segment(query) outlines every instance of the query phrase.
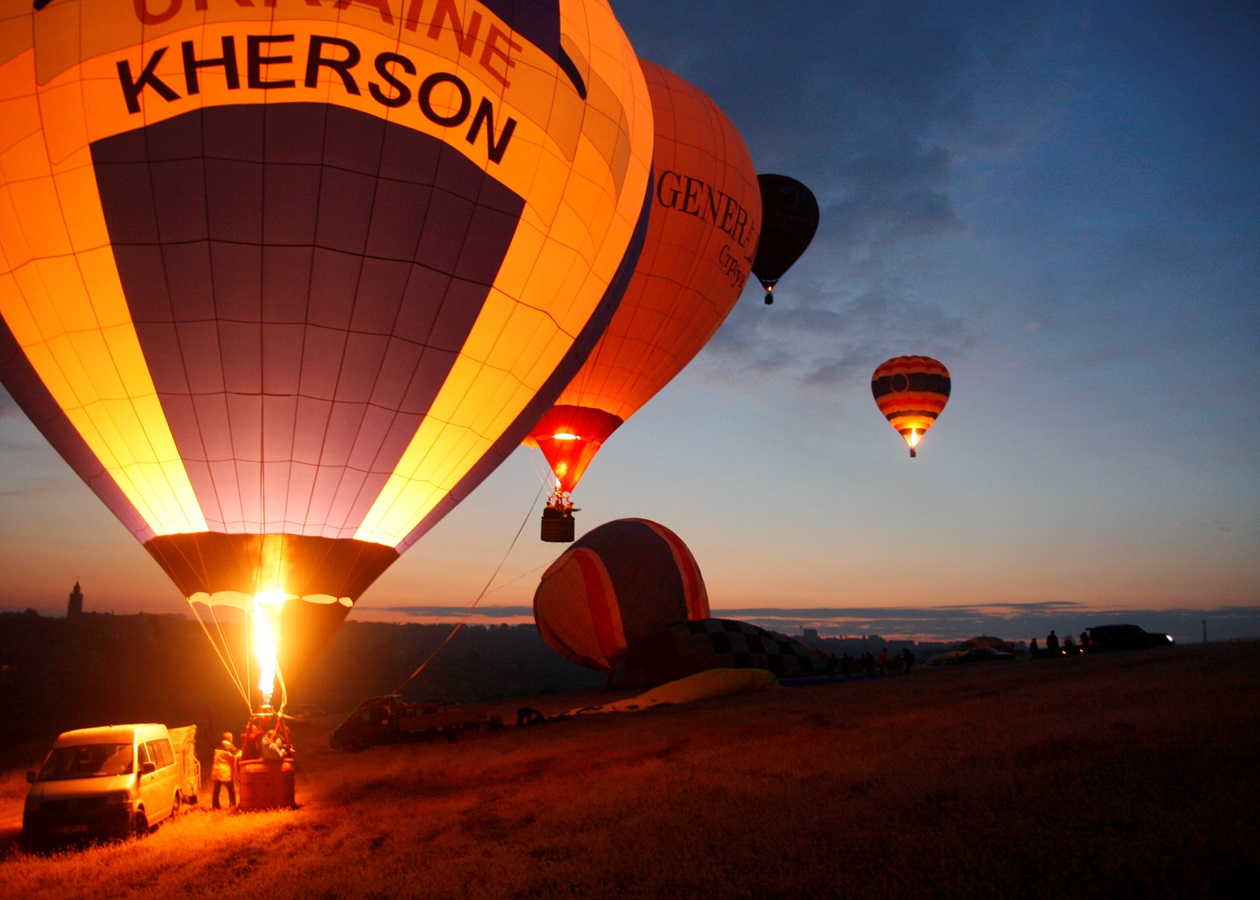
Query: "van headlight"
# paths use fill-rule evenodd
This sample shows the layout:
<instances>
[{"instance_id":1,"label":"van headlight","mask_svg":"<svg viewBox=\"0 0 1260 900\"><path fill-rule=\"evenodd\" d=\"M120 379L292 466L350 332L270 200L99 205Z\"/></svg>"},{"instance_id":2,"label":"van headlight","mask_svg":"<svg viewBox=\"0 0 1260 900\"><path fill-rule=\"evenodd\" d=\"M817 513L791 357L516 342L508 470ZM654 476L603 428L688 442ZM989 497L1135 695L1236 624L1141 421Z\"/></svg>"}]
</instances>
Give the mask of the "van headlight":
<instances>
[{"instance_id":1,"label":"van headlight","mask_svg":"<svg viewBox=\"0 0 1260 900\"><path fill-rule=\"evenodd\" d=\"M131 794L127 791L115 791L105 794L105 803L108 805L124 805L129 804L131 800Z\"/></svg>"}]
</instances>

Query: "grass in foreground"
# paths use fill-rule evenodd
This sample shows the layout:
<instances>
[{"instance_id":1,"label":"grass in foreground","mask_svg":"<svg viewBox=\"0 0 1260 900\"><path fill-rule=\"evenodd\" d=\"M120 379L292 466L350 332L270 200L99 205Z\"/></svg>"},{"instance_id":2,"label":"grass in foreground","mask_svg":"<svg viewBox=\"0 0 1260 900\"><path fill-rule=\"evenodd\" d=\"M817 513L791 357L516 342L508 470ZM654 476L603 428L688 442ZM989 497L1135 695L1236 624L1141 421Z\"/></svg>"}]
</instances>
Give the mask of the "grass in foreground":
<instances>
[{"instance_id":1,"label":"grass in foreground","mask_svg":"<svg viewBox=\"0 0 1260 900\"><path fill-rule=\"evenodd\" d=\"M9 897L118 897L153 892L222 897L589 897L1056 896L1241 896L1259 856L1255 762L1260 744L1260 642L1245 642L1060 660L1005 663L754 694L644 712L568 720L445 742L384 747L349 756L326 750L326 727L302 734L297 810L236 814L194 811L141 840L36 858L14 849L24 784L20 771L0 778L0 883ZM539 708L553 714L569 707L562 696Z\"/></svg>"}]
</instances>

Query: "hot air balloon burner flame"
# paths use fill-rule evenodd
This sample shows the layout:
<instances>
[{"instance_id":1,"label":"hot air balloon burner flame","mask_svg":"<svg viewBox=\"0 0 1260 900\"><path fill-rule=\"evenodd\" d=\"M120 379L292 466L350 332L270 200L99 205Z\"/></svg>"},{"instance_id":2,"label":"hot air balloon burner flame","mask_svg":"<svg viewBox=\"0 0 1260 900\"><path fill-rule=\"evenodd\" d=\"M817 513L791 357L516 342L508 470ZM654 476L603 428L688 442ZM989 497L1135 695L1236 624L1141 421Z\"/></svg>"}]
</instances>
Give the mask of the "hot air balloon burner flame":
<instances>
[{"instance_id":1,"label":"hot air balloon burner flame","mask_svg":"<svg viewBox=\"0 0 1260 900\"><path fill-rule=\"evenodd\" d=\"M259 678L257 686L261 694L261 705L264 710L272 709L274 692L279 672L277 651L280 637L279 620L281 608L288 596L282 591L266 591L255 595L251 614L254 650L258 666Z\"/></svg>"}]
</instances>

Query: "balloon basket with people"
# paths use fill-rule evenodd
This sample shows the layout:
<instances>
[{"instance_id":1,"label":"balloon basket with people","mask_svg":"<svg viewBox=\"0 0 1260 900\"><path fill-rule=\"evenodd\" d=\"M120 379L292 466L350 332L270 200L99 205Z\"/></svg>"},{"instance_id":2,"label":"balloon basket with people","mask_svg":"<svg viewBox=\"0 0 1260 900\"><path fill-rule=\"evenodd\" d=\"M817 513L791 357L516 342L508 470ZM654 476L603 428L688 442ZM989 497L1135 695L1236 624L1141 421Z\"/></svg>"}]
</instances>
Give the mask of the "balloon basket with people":
<instances>
[{"instance_id":1,"label":"balloon basket with people","mask_svg":"<svg viewBox=\"0 0 1260 900\"><path fill-rule=\"evenodd\" d=\"M296 760L288 729L281 715L265 710L251 715L246 727L238 768L240 792L238 808L242 810L256 810L295 806Z\"/></svg>"}]
</instances>

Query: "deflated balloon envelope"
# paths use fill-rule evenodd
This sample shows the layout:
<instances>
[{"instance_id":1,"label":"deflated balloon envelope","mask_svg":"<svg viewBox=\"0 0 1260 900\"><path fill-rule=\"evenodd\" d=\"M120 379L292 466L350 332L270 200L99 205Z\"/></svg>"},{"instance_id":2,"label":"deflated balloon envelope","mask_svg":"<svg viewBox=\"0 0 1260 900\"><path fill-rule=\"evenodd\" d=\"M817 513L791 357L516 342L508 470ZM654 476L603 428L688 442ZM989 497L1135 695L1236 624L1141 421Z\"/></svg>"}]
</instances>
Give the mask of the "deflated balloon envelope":
<instances>
[{"instance_id":1,"label":"deflated balloon envelope","mask_svg":"<svg viewBox=\"0 0 1260 900\"><path fill-rule=\"evenodd\" d=\"M652 142L650 99L630 45L603 0L529 3L413 4L404 17L369 5L199 3L98 0L10 12L0 45L0 379L53 445L198 607L248 607L259 595L286 600L286 617L312 618L311 637L282 643L281 657L311 653L376 577L506 457L574 375L615 309L642 243Z\"/></svg>"},{"instance_id":2,"label":"deflated balloon envelope","mask_svg":"<svg viewBox=\"0 0 1260 900\"><path fill-rule=\"evenodd\" d=\"M768 670L779 678L831 674L837 662L831 656L784 635L769 631L747 622L720 618L706 618L674 624L636 643L618 659L609 677L609 686L618 688L656 685L708 670L722 668Z\"/></svg>"},{"instance_id":3,"label":"deflated balloon envelope","mask_svg":"<svg viewBox=\"0 0 1260 900\"><path fill-rule=\"evenodd\" d=\"M648 519L619 519L594 528L570 547L544 572L534 598L534 617L543 638L552 649L569 660L598 671L609 671L621 656L637 642L674 623L709 617L708 595L697 563L685 544L669 529Z\"/></svg>"},{"instance_id":4,"label":"deflated balloon envelope","mask_svg":"<svg viewBox=\"0 0 1260 900\"><path fill-rule=\"evenodd\" d=\"M766 291L765 302L769 304L773 302L772 292L778 281L808 248L817 230L820 216L818 204L812 192L802 183L785 175L761 174L759 178L763 212L762 234L752 269Z\"/></svg>"},{"instance_id":5,"label":"deflated balloon envelope","mask_svg":"<svg viewBox=\"0 0 1260 900\"><path fill-rule=\"evenodd\" d=\"M732 309L747 280L761 222L761 192L749 153L733 124L703 91L658 65L642 61L654 112L654 184L646 239L638 264L620 305L593 352L555 404L530 433L530 442L539 445L555 475L557 494L571 493L603 442L684 368L710 339Z\"/></svg>"}]
</instances>

